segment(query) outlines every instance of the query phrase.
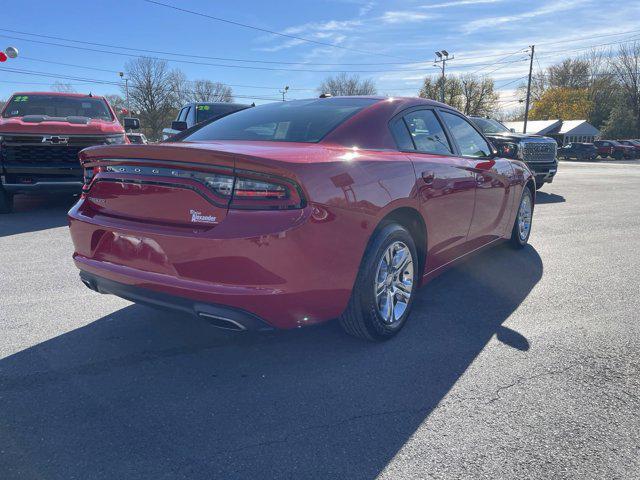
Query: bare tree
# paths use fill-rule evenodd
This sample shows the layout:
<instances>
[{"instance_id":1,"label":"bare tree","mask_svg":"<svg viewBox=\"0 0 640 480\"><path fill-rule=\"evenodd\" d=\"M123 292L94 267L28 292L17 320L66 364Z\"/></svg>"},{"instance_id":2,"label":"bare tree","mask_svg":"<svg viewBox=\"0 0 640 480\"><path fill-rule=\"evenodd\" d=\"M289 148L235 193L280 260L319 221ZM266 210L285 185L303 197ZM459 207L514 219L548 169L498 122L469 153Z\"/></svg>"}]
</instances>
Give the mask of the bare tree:
<instances>
[{"instance_id":1,"label":"bare tree","mask_svg":"<svg viewBox=\"0 0 640 480\"><path fill-rule=\"evenodd\" d=\"M55 83L51 85L51 87L52 91L56 92L67 93L75 93L76 89L70 83L66 83L57 81Z\"/></svg>"},{"instance_id":2,"label":"bare tree","mask_svg":"<svg viewBox=\"0 0 640 480\"><path fill-rule=\"evenodd\" d=\"M107 94L103 96L106 97L105 98L111 106L118 117L121 121L124 116L121 111L126 108L125 99L121 96L117 94ZM131 112L128 113L131 115Z\"/></svg>"},{"instance_id":3,"label":"bare tree","mask_svg":"<svg viewBox=\"0 0 640 480\"><path fill-rule=\"evenodd\" d=\"M494 89L494 83L493 79L487 78L482 78L472 74L465 74L460 77L460 82L462 91L463 105L462 111L467 115L487 116L497 110L498 96Z\"/></svg>"},{"instance_id":4,"label":"bare tree","mask_svg":"<svg viewBox=\"0 0 640 480\"><path fill-rule=\"evenodd\" d=\"M588 88L590 80L590 66L587 60L579 58L575 59L568 58L557 64L549 67L546 73L548 86L552 88L564 88L577 89Z\"/></svg>"},{"instance_id":5,"label":"bare tree","mask_svg":"<svg viewBox=\"0 0 640 480\"><path fill-rule=\"evenodd\" d=\"M444 102L449 105L460 110L464 110L464 105L462 95L462 85L459 77L451 75L445 78L444 85L445 89ZM419 97L437 100L440 101L441 97L442 83L442 76L426 76L418 94Z\"/></svg>"},{"instance_id":6,"label":"bare tree","mask_svg":"<svg viewBox=\"0 0 640 480\"><path fill-rule=\"evenodd\" d=\"M129 83L129 97L132 108L139 112L140 119L146 134L153 139L160 138L163 127L170 123L175 114L178 103L177 82L180 76L169 69L166 61L147 57L140 57L126 63L125 69Z\"/></svg>"},{"instance_id":7,"label":"bare tree","mask_svg":"<svg viewBox=\"0 0 640 480\"><path fill-rule=\"evenodd\" d=\"M231 87L219 82L214 82L202 79L193 81L190 93L190 99L194 102L233 102L233 96Z\"/></svg>"},{"instance_id":8,"label":"bare tree","mask_svg":"<svg viewBox=\"0 0 640 480\"><path fill-rule=\"evenodd\" d=\"M620 92L621 98L620 105L624 105L631 115L635 126L635 131L627 132L635 138L640 137L640 43L635 42L631 45L624 44L620 46L618 54L611 62L611 68L620 86Z\"/></svg>"},{"instance_id":9,"label":"bare tree","mask_svg":"<svg viewBox=\"0 0 640 480\"><path fill-rule=\"evenodd\" d=\"M335 76L325 78L317 89L319 93L328 93L334 96L347 96L370 95L374 95L377 93L377 89L373 80L369 79L361 80L358 75L352 75L350 76L343 72Z\"/></svg>"}]
</instances>

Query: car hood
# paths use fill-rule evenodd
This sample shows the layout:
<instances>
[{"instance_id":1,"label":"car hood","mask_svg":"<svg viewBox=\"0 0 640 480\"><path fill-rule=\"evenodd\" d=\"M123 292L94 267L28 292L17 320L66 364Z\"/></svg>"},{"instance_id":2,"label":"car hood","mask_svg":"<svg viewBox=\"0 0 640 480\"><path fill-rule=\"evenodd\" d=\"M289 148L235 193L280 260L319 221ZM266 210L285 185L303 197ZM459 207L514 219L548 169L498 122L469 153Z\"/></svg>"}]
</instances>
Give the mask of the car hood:
<instances>
[{"instance_id":1,"label":"car hood","mask_svg":"<svg viewBox=\"0 0 640 480\"><path fill-rule=\"evenodd\" d=\"M518 141L524 139L535 139L538 141L543 140L549 142L556 142L551 138L538 135L527 134L523 134L511 132L505 132L503 133L489 134L485 134L485 136L491 139L501 140L506 141Z\"/></svg>"},{"instance_id":2,"label":"car hood","mask_svg":"<svg viewBox=\"0 0 640 480\"><path fill-rule=\"evenodd\" d=\"M0 134L4 133L47 134L76 134L80 135L105 134L114 134L125 133L122 125L117 121L107 121L95 119L83 119L83 117L71 117L67 119L55 119L38 116L24 117L0 118Z\"/></svg>"}]
</instances>

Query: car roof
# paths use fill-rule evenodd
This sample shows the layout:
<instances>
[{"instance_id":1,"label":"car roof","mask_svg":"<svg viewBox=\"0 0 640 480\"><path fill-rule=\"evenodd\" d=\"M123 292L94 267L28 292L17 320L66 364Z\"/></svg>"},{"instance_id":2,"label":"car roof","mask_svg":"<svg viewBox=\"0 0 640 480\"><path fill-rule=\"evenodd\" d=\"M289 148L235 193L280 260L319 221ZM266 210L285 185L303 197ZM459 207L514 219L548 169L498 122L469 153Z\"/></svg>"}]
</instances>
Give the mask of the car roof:
<instances>
[{"instance_id":1,"label":"car roof","mask_svg":"<svg viewBox=\"0 0 640 480\"><path fill-rule=\"evenodd\" d=\"M11 96L20 95L27 95L25 96L34 95L40 95L59 96L64 97L85 98L89 98L104 99L104 97L99 95L88 94L78 93L56 92L40 91L31 91L29 92L14 92Z\"/></svg>"}]
</instances>

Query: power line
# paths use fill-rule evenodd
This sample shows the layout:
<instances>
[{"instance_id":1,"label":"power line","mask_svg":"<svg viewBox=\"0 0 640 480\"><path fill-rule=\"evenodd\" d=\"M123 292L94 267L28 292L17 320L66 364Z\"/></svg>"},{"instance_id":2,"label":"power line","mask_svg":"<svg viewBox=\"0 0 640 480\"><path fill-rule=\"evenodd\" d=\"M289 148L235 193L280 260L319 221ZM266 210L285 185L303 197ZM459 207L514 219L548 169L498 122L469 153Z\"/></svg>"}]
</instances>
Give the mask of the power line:
<instances>
[{"instance_id":1,"label":"power line","mask_svg":"<svg viewBox=\"0 0 640 480\"><path fill-rule=\"evenodd\" d=\"M401 72L414 72L423 71L425 67L418 69L367 70L325 70L293 68L283 68L243 65L232 65L197 61L181 59L172 59L150 56L144 56L147 58L164 61L189 64L219 67L269 71L301 72L314 73L378 73ZM72 45L68 45L52 42L29 39L6 35L0 35L0 37L40 44L100 53L123 56L130 58L139 58L140 55L114 51Z\"/></svg>"},{"instance_id":2,"label":"power line","mask_svg":"<svg viewBox=\"0 0 640 480\"><path fill-rule=\"evenodd\" d=\"M0 31L23 35L75 43L86 45L120 49L124 50L165 55L214 60L223 61L253 63L293 65L304 64L309 63L301 61L297 62L277 61L273 61L257 59L247 59L189 54L178 52L170 52L164 51L129 47L125 46L85 41L56 36L39 34L35 33L0 28ZM420 63L415 61L403 61L405 62L350 63L321 63L313 62L314 65L325 66L365 66L388 65L405 65L408 63Z\"/></svg>"},{"instance_id":3,"label":"power line","mask_svg":"<svg viewBox=\"0 0 640 480\"><path fill-rule=\"evenodd\" d=\"M283 33L230 20L183 8L153 0L143 0L144 2L186 13L237 26L287 38L324 46L328 46L334 48L372 55L403 59L403 57L377 52L371 52L366 50L356 49L333 43L318 41L290 34Z\"/></svg>"}]
</instances>

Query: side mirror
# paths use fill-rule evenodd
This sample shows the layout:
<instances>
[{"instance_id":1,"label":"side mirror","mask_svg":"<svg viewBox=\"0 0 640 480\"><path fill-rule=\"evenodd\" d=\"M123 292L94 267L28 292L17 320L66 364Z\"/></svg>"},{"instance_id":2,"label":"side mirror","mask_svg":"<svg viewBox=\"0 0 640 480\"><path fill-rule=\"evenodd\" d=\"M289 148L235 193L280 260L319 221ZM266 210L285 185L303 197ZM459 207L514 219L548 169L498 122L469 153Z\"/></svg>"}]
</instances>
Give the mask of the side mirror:
<instances>
[{"instance_id":1,"label":"side mirror","mask_svg":"<svg viewBox=\"0 0 640 480\"><path fill-rule=\"evenodd\" d=\"M173 121L171 125L171 127L173 130L182 131L186 130L188 127L186 122L182 121Z\"/></svg>"},{"instance_id":2,"label":"side mirror","mask_svg":"<svg viewBox=\"0 0 640 480\"><path fill-rule=\"evenodd\" d=\"M516 133L515 128L510 128L509 130L511 131L509 132Z\"/></svg>"},{"instance_id":3,"label":"side mirror","mask_svg":"<svg viewBox=\"0 0 640 480\"><path fill-rule=\"evenodd\" d=\"M123 121L124 121L124 126L125 130L138 129L140 128L140 122L138 118L125 117Z\"/></svg>"}]
</instances>

